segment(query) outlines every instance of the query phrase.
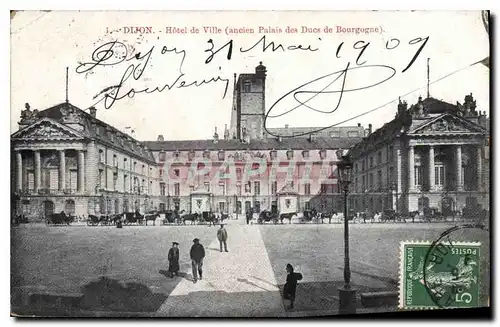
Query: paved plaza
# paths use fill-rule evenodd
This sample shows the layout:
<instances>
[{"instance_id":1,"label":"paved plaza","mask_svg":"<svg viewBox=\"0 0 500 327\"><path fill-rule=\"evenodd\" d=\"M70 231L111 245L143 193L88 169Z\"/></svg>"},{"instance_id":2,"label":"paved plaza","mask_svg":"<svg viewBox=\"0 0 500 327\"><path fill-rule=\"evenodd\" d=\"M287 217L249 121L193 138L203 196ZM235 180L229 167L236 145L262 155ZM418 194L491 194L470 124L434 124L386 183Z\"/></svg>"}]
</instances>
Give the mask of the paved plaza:
<instances>
[{"instance_id":1,"label":"paved plaza","mask_svg":"<svg viewBox=\"0 0 500 327\"><path fill-rule=\"evenodd\" d=\"M55 306L48 300L39 300L37 305L33 305L33 295L48 294L58 295L59 307L65 298L82 299L77 306L67 305L68 314L88 314L93 312L105 315L122 314L168 317L180 316L185 317L259 317L308 316L338 313L338 289L343 283L343 226L339 224L244 225L231 221L226 227L228 234L228 253L220 252L216 234L218 227L200 226L127 226L121 229L110 226L80 226L50 227L33 224L19 226L12 229L12 299L14 312L25 313L38 309L48 313ZM350 236L352 283L359 293L369 291L396 291L398 287L399 259L399 242L406 240L434 240L453 224L416 224L350 224ZM286 309L281 293L286 277L285 265L290 262L305 278L299 282L294 310ZM203 280L193 284L189 251L195 237L199 238L205 249ZM167 273L168 267L167 254L173 240L179 242L181 277L170 278ZM488 242L486 234L468 232L468 237L474 236L483 242ZM359 305L360 312L378 309L364 309ZM396 308L381 308L382 312Z\"/></svg>"}]
</instances>

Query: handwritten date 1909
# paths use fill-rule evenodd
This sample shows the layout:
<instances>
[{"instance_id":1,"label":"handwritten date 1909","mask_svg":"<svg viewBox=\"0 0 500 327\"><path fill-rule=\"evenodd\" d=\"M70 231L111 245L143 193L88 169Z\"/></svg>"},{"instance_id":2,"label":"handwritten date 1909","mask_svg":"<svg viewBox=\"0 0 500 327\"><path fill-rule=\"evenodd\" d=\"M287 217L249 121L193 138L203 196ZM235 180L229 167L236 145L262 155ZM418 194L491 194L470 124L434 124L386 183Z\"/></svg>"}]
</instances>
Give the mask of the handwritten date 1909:
<instances>
[{"instance_id":1,"label":"handwritten date 1909","mask_svg":"<svg viewBox=\"0 0 500 327\"><path fill-rule=\"evenodd\" d=\"M240 47L239 52L244 53L261 48L262 52L266 52L269 48L273 52L279 51L281 52L298 50L314 52L318 51L320 47L315 47L311 45L289 45L285 46L282 44L267 40L266 35L264 35L253 45L247 48ZM222 46L216 49L213 39L209 39L207 42L210 47L204 51L209 53L209 54L205 61L206 64L210 63L219 52L227 48L226 59L231 60L233 53L234 40L231 40ZM402 71L403 73L409 69L415 61L425 46L429 39L428 35L427 37L418 37L413 39L408 42L409 45L413 45L421 43L420 47L416 51L407 66ZM356 65L364 65L367 61L362 61L361 58L370 45L372 43L360 40L353 43L352 48L359 51L356 60ZM396 38L392 38L385 42L385 50L393 50L399 47L401 41ZM344 47L344 42L342 42L337 46L335 54L337 58L341 58L342 50ZM323 39L319 38L317 39L320 41Z\"/></svg>"}]
</instances>

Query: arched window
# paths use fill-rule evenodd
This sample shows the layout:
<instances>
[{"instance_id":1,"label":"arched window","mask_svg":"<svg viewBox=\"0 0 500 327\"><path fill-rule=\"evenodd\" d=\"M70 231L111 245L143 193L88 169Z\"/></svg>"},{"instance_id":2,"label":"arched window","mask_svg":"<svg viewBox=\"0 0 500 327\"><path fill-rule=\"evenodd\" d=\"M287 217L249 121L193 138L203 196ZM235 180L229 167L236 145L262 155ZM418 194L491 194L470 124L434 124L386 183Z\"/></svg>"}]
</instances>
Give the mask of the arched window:
<instances>
[{"instance_id":1,"label":"arched window","mask_svg":"<svg viewBox=\"0 0 500 327\"><path fill-rule=\"evenodd\" d=\"M76 213L75 212L75 204L74 200L70 199L69 199L65 201L64 210L64 211L67 215Z\"/></svg>"}]
</instances>

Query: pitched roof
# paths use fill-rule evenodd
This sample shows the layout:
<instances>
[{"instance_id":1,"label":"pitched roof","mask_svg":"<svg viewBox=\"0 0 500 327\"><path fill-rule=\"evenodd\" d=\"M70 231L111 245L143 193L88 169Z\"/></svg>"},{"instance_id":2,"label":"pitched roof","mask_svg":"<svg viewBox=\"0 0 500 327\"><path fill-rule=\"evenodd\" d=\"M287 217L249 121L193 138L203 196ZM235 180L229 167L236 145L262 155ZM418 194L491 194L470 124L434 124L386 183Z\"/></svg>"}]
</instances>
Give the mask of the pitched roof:
<instances>
[{"instance_id":1,"label":"pitched roof","mask_svg":"<svg viewBox=\"0 0 500 327\"><path fill-rule=\"evenodd\" d=\"M61 121L64 115L63 112L67 110L77 112L80 117L82 117L81 123L84 124L85 128L81 133L90 138L94 138L109 146L115 147L119 146L123 150L134 155L151 162L155 162L154 157L150 151L143 147L144 142L139 141L127 134L99 119L94 117L88 113L68 102L64 102L38 112L37 116L40 118L47 117L57 121ZM129 141L122 144L117 142L112 142L109 133L98 133L98 130L93 125L101 126L115 134L117 136Z\"/></svg>"},{"instance_id":2,"label":"pitched roof","mask_svg":"<svg viewBox=\"0 0 500 327\"><path fill-rule=\"evenodd\" d=\"M249 149L256 150L270 150L274 149L278 150L299 149L327 149L350 148L362 139L360 138L334 138L318 137L311 140L304 138L284 138L280 141L276 138L270 138L258 140L251 140L250 143L243 143L237 139L225 140L220 140L216 143L212 140L195 140L161 141L146 141L144 142L150 150L154 151L197 150L245 150Z\"/></svg>"}]
</instances>

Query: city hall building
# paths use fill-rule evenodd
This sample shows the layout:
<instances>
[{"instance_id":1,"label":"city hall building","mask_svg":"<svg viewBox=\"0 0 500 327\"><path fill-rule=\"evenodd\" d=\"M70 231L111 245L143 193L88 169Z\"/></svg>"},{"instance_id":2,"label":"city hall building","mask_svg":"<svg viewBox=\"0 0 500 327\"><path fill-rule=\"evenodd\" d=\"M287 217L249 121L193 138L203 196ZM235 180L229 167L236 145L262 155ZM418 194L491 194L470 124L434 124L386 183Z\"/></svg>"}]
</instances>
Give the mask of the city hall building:
<instances>
[{"instance_id":1,"label":"city hall building","mask_svg":"<svg viewBox=\"0 0 500 327\"><path fill-rule=\"evenodd\" d=\"M417 211L424 212L429 208L446 216L452 216L467 209L478 210L489 208L489 121L484 113L478 112L472 94L466 96L463 104L452 104L430 97L425 99L419 98L418 102L409 108L406 102L400 102L395 118L367 136L350 150L354 164L353 171L353 183L349 200L351 209L357 212L367 212L372 213L390 209L405 213Z\"/></svg>"},{"instance_id":2,"label":"city hall building","mask_svg":"<svg viewBox=\"0 0 500 327\"><path fill-rule=\"evenodd\" d=\"M78 216L93 214L113 214L138 210L143 213L150 210L216 211L232 214L242 214L247 210L277 210L283 212L295 212L314 207L322 211L338 210L341 200L336 183L336 150L350 148L362 140L367 132L361 125L349 127L331 127L308 136L300 135L318 129L314 127L288 127L269 129L274 135L297 136L293 138L275 137L267 134L264 129L266 68L262 63L255 68L255 73L241 74L235 79L230 124L220 139L217 130L211 138L203 140L166 140L160 135L156 141L142 142L98 119L95 108L83 110L66 101L53 107L39 111L27 105L21 114L18 131L11 135L12 171L12 213L22 214L30 220L42 220L52 213L64 212ZM221 169L233 174L220 178Z\"/></svg>"}]
</instances>

